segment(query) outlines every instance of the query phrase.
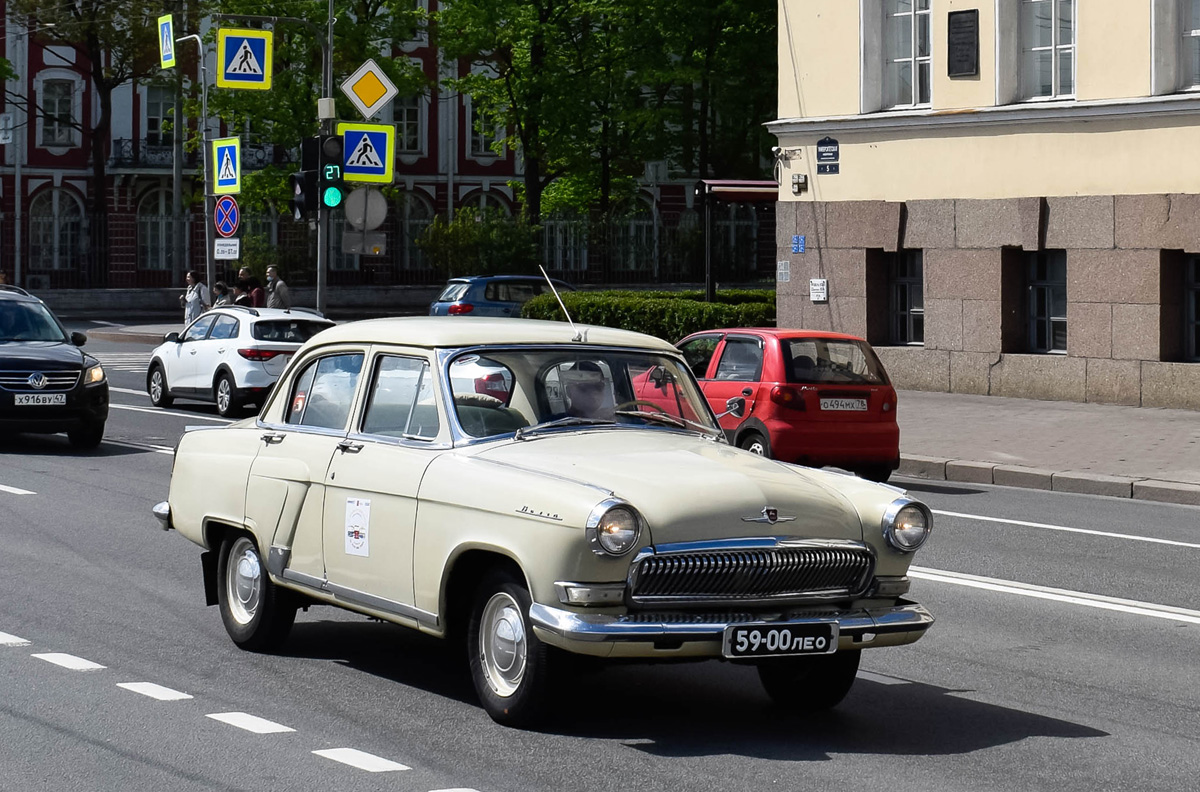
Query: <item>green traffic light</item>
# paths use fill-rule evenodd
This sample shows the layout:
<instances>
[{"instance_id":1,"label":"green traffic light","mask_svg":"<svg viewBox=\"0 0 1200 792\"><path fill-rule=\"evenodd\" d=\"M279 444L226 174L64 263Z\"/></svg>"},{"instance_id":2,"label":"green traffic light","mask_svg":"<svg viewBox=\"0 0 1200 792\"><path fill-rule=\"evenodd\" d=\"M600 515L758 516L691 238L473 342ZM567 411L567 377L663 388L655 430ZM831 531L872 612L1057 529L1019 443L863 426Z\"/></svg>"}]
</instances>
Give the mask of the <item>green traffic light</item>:
<instances>
[{"instance_id":1,"label":"green traffic light","mask_svg":"<svg viewBox=\"0 0 1200 792\"><path fill-rule=\"evenodd\" d=\"M335 207L341 204L342 200L342 192L340 188L336 187L326 187L322 195L323 204L327 207Z\"/></svg>"}]
</instances>

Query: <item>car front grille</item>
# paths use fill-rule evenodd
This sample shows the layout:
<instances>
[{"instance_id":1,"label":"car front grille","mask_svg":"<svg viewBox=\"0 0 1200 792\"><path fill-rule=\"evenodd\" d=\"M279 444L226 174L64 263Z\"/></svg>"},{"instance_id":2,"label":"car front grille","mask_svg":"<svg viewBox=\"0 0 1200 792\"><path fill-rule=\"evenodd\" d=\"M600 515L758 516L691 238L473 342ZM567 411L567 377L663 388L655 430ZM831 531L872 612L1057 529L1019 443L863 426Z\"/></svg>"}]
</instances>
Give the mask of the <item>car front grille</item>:
<instances>
[{"instance_id":1,"label":"car front grille","mask_svg":"<svg viewBox=\"0 0 1200 792\"><path fill-rule=\"evenodd\" d=\"M19 371L7 370L0 372L0 388L13 392L22 392L45 393L69 391L76 386L80 375L80 371L59 371L37 372L30 370ZM31 377L39 373L45 378L45 385L41 388L35 388L29 381Z\"/></svg>"},{"instance_id":2,"label":"car front grille","mask_svg":"<svg viewBox=\"0 0 1200 792\"><path fill-rule=\"evenodd\" d=\"M867 546L856 543L815 543L808 545L801 542L772 547L726 548L649 555L635 563L630 576L630 600L636 604L685 604L801 602L853 598L865 592L873 576L874 558Z\"/></svg>"}]
</instances>

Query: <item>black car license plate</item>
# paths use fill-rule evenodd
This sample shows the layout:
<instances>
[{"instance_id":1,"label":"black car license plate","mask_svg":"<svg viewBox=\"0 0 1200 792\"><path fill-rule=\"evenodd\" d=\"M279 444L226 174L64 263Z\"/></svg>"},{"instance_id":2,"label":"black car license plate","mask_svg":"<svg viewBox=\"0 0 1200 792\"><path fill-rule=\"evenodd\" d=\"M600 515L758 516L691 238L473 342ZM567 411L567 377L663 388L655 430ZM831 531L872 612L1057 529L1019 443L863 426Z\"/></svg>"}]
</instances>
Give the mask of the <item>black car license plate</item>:
<instances>
[{"instance_id":1,"label":"black car license plate","mask_svg":"<svg viewBox=\"0 0 1200 792\"><path fill-rule=\"evenodd\" d=\"M802 623L768 623L731 625L724 630L723 655L728 658L758 657L815 654L828 654L837 650L838 624L834 622L806 622Z\"/></svg>"}]
</instances>

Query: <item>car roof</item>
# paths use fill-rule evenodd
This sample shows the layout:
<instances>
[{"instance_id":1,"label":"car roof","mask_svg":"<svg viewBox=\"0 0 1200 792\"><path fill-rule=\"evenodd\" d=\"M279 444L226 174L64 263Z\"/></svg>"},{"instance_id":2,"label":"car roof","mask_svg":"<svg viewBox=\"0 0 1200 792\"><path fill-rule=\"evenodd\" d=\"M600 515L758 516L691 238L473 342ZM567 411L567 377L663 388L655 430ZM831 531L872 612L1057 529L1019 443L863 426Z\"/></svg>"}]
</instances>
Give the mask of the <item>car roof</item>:
<instances>
[{"instance_id":1,"label":"car roof","mask_svg":"<svg viewBox=\"0 0 1200 792\"><path fill-rule=\"evenodd\" d=\"M487 281L505 281L514 282L531 281L544 282L546 279L538 275L510 275L493 275L471 276L463 276L452 278L447 283L475 283ZM557 284L565 282L555 278L550 279Z\"/></svg>"},{"instance_id":2,"label":"car roof","mask_svg":"<svg viewBox=\"0 0 1200 792\"><path fill-rule=\"evenodd\" d=\"M30 303L43 303L40 299L21 288L7 284L0 284L0 299L11 301Z\"/></svg>"},{"instance_id":3,"label":"car roof","mask_svg":"<svg viewBox=\"0 0 1200 792\"><path fill-rule=\"evenodd\" d=\"M673 353L677 351L671 344L653 336L626 330L562 322L498 317L456 317L414 316L348 322L323 331L313 339L320 344L349 343L363 342L426 347L463 347L480 345L573 344L577 329L585 338L578 343L658 350Z\"/></svg>"},{"instance_id":4,"label":"car roof","mask_svg":"<svg viewBox=\"0 0 1200 792\"><path fill-rule=\"evenodd\" d=\"M687 337L705 334L743 334L750 335L771 336L782 339L803 338L816 338L864 341L862 337L851 334L819 330L776 328L722 328L702 331L691 334Z\"/></svg>"},{"instance_id":5,"label":"car roof","mask_svg":"<svg viewBox=\"0 0 1200 792\"><path fill-rule=\"evenodd\" d=\"M246 306L218 306L205 313L221 313L241 318L248 318L252 321L273 320L306 320L322 322L331 322L333 321L310 310L298 309L253 308Z\"/></svg>"}]
</instances>

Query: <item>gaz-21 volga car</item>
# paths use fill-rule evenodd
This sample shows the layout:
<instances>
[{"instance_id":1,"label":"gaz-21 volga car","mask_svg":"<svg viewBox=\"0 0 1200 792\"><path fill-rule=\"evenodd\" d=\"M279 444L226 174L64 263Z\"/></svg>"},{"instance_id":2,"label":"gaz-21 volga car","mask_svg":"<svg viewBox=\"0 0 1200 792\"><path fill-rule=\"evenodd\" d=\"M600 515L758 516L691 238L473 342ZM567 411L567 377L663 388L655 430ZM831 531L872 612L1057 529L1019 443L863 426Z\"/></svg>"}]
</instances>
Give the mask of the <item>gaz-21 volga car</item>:
<instances>
[{"instance_id":1,"label":"gaz-21 volga car","mask_svg":"<svg viewBox=\"0 0 1200 792\"><path fill-rule=\"evenodd\" d=\"M168 500L153 508L158 519L200 546L205 591L235 643L248 650L267 651L285 640L300 606L322 602L462 642L479 698L491 718L510 725L527 725L539 715L551 668L577 654L603 659L667 660L709 658L754 664L769 696L792 709L831 708L851 690L862 650L912 643L934 622L926 608L906 599L909 564L931 530L931 510L896 489L845 475L784 464L730 445L680 352L665 341L628 331L524 320L421 317L352 322L318 333L297 352L259 415L225 427L187 431L176 449ZM742 397L732 397L726 409L744 410Z\"/></svg>"}]
</instances>

